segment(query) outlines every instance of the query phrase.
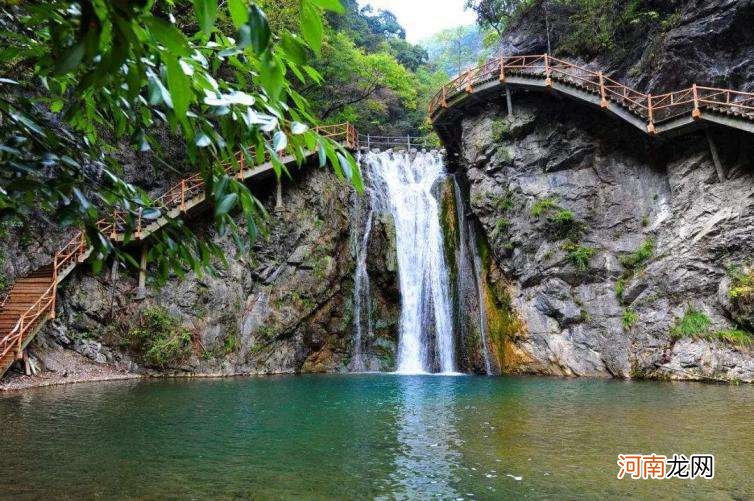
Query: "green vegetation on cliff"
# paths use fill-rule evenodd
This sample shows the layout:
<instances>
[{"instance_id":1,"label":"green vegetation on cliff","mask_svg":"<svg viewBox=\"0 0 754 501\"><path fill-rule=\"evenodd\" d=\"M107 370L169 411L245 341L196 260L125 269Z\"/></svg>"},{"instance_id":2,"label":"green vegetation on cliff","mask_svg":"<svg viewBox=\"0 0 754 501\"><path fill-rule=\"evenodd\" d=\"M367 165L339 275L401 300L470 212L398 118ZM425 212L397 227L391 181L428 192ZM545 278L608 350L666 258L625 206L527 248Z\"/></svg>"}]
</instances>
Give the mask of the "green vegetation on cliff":
<instances>
[{"instance_id":1,"label":"green vegetation on cliff","mask_svg":"<svg viewBox=\"0 0 754 501\"><path fill-rule=\"evenodd\" d=\"M176 363L184 360L190 356L192 351L191 342L191 334L181 323L179 319L173 316L163 308L158 306L149 306L142 311L138 319L138 324L129 330L124 340L147 366L159 369L165 369Z\"/></svg>"}]
</instances>

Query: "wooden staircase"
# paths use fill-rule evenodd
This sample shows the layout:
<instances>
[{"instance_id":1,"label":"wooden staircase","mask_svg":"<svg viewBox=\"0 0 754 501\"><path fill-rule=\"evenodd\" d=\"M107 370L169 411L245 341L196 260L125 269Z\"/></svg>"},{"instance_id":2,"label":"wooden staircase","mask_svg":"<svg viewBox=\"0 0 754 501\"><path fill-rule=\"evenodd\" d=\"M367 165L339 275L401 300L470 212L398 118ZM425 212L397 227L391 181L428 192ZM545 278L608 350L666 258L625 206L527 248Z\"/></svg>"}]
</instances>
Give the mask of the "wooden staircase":
<instances>
[{"instance_id":1,"label":"wooden staircase","mask_svg":"<svg viewBox=\"0 0 754 501\"><path fill-rule=\"evenodd\" d=\"M72 239L55 254L51 263L36 270L27 276L16 280L6 297L0 303L0 378L18 360L23 359L24 350L47 320L55 317L57 287L78 264L86 260L93 251L82 232L78 229ZM204 182L198 173L180 181L155 201L163 216L154 221L143 221L140 214L136 219L132 240L142 240L161 228L171 219L180 217L193 208L206 203ZM350 123L318 127L316 131L321 135L342 144L346 149L353 150L358 149L358 133ZM124 242L127 225L125 212L117 211L109 217L98 222L99 231L115 243ZM259 166L246 165L245 155L240 153L238 158L239 170L227 165L224 169L241 180L258 179L273 172L273 165L269 162ZM281 156L281 161L286 164L294 162L295 156Z\"/></svg>"}]
</instances>

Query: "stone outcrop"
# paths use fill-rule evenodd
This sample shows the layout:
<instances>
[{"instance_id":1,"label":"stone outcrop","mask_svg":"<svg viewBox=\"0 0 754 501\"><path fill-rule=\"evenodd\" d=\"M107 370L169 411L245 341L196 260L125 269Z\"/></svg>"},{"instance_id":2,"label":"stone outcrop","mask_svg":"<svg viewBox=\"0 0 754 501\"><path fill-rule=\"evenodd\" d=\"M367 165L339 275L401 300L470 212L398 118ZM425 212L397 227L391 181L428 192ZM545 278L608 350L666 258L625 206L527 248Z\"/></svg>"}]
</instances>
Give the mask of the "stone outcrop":
<instances>
[{"instance_id":1,"label":"stone outcrop","mask_svg":"<svg viewBox=\"0 0 754 501\"><path fill-rule=\"evenodd\" d=\"M308 168L299 173L284 189L284 209L270 213L267 237L260 237L248 254L239 255L231 239L217 237L206 219L200 215L190 223L197 233L220 244L229 260L227 268L218 263L217 276L197 276L190 272L185 279L173 278L160 288L150 287L146 301L135 301L136 280L132 273L122 270L114 282L108 272L96 276L82 268L66 281L59 291L58 318L48 325L31 347L31 354L43 363L49 359L52 367L61 349L71 350L94 362L130 372L149 374L190 374L215 375L346 371L352 353L354 252L352 248L350 218L355 194L350 186L342 183L327 169ZM376 242L367 262L373 277L373 317L375 324L373 338L365 340L364 358L367 366L376 370L393 369L398 305L393 231L388 220L375 223L372 238ZM149 366L138 353L129 348L128 336L144 311L155 306L191 333L190 356L164 367ZM264 205L275 206L272 196Z\"/></svg>"},{"instance_id":2,"label":"stone outcrop","mask_svg":"<svg viewBox=\"0 0 754 501\"><path fill-rule=\"evenodd\" d=\"M515 118L507 120L505 107L492 103L469 113L460 125L462 139L458 172L466 178L471 209L480 222L495 262L512 286L511 304L525 328L509 337L510 347L497 354L498 363L512 373L746 381L754 381L754 353L750 348L715 339L714 333L745 326L728 299L730 267L748 264L754 244L754 145L748 136L721 130L710 131L722 155L727 178L720 182L703 132L659 144L600 113L554 97L535 95L514 97ZM711 322L702 332L680 339L670 334L688 312L698 312Z\"/></svg>"}]
</instances>

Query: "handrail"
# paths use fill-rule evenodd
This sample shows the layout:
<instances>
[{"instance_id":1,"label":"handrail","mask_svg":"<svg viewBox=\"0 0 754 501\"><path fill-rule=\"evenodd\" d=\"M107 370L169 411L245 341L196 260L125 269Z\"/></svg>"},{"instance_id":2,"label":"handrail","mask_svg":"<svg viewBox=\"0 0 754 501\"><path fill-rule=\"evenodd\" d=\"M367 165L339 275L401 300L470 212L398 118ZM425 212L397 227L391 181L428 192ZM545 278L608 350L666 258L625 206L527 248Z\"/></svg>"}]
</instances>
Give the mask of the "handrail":
<instances>
[{"instance_id":1,"label":"handrail","mask_svg":"<svg viewBox=\"0 0 754 501\"><path fill-rule=\"evenodd\" d=\"M85 235L80 229L74 235L53 257L51 283L35 302L23 312L8 334L0 338L0 360L13 350L20 351L27 333L35 327L39 318L46 314L54 318L58 283L61 272L84 256L89 248ZM155 200L155 207L169 210L180 207L182 211L186 211L186 202L205 190L202 176L198 173L180 181ZM345 148L358 149L358 134L354 126L349 123L319 126L314 129L326 137L342 143ZM114 239L128 224L129 213L121 209L116 209L109 218L104 218L97 222L98 230ZM136 239L141 238L143 229L143 215L140 211L136 216ZM239 174L248 169L244 152L240 151L237 155L237 160L240 167ZM231 163L224 166L225 172L232 173L235 164ZM4 307L11 296L9 293L0 304L0 308Z\"/></svg>"},{"instance_id":2,"label":"handrail","mask_svg":"<svg viewBox=\"0 0 754 501\"><path fill-rule=\"evenodd\" d=\"M430 99L428 110L430 117L433 121L441 109L448 107L448 101L461 94L474 92L474 87L488 81L496 76L503 83L508 76L519 74L543 78L547 87L552 86L552 80L564 81L581 87L588 92L601 97L601 107L608 107L608 101L612 101L636 117L647 121L647 131L654 134L654 124L690 113L695 120L701 117L701 107L721 108L740 113L754 111L754 93L696 85L689 88L657 95L646 94L625 85L605 75L600 71L595 71L546 54L538 55L500 56L493 57L478 67L466 70L446 84Z\"/></svg>"}]
</instances>

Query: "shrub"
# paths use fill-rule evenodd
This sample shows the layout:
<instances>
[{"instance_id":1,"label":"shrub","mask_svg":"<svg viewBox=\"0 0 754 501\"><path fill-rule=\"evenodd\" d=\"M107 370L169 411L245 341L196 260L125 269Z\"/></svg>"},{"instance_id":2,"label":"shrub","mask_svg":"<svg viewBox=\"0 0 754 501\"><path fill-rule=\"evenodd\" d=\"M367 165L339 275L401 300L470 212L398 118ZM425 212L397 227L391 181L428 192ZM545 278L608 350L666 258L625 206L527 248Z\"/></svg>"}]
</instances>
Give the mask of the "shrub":
<instances>
[{"instance_id":1,"label":"shrub","mask_svg":"<svg viewBox=\"0 0 754 501\"><path fill-rule=\"evenodd\" d=\"M679 339L685 337L696 337L709 334L709 330L711 325L711 321L707 315L695 309L689 308L685 312L681 318L677 319L670 331L671 336L675 339Z\"/></svg>"},{"instance_id":2,"label":"shrub","mask_svg":"<svg viewBox=\"0 0 754 501\"><path fill-rule=\"evenodd\" d=\"M730 271L732 279L731 287L728 294L732 301L741 306L754 305L754 267L747 270L742 270L737 268Z\"/></svg>"},{"instance_id":3,"label":"shrub","mask_svg":"<svg viewBox=\"0 0 754 501\"><path fill-rule=\"evenodd\" d=\"M622 257L619 262L626 268L624 272L616 282L616 297L622 299L625 288L626 282L632 278L638 269L653 257L655 244L654 240L650 238L646 240L643 244L634 251Z\"/></svg>"},{"instance_id":4,"label":"shrub","mask_svg":"<svg viewBox=\"0 0 754 501\"><path fill-rule=\"evenodd\" d=\"M143 363L148 366L163 369L189 357L191 353L191 334L181 323L179 319L169 314L164 308L157 306L149 306L142 311L137 325L129 330L127 336L130 347L138 353Z\"/></svg>"},{"instance_id":5,"label":"shrub","mask_svg":"<svg viewBox=\"0 0 754 501\"><path fill-rule=\"evenodd\" d=\"M638 323L639 317L637 312L629 308L628 308L623 311L621 322L624 330L629 330L635 326Z\"/></svg>"},{"instance_id":6,"label":"shrub","mask_svg":"<svg viewBox=\"0 0 754 501\"><path fill-rule=\"evenodd\" d=\"M577 220L574 214L571 210L564 209L560 209L550 216L548 218L550 225L550 233L559 239L568 238L572 240L578 239L581 235L584 229L584 224Z\"/></svg>"},{"instance_id":7,"label":"shrub","mask_svg":"<svg viewBox=\"0 0 754 501\"><path fill-rule=\"evenodd\" d=\"M512 196L509 192L508 194L500 196L497 200L495 204L496 208L502 212L506 212L512 209L514 204Z\"/></svg>"},{"instance_id":8,"label":"shrub","mask_svg":"<svg viewBox=\"0 0 754 501\"><path fill-rule=\"evenodd\" d=\"M241 344L237 333L232 332L225 338L224 345L224 350L226 355L235 352L240 348Z\"/></svg>"},{"instance_id":9,"label":"shrub","mask_svg":"<svg viewBox=\"0 0 754 501\"><path fill-rule=\"evenodd\" d=\"M532 205L531 212L532 216L537 217L537 218L542 216L557 208L557 204L553 198L543 198L538 200Z\"/></svg>"},{"instance_id":10,"label":"shrub","mask_svg":"<svg viewBox=\"0 0 754 501\"><path fill-rule=\"evenodd\" d=\"M510 226L511 226L511 222L507 219L503 218L501 218L497 220L494 231L495 235L499 236L501 234L507 231Z\"/></svg>"},{"instance_id":11,"label":"shrub","mask_svg":"<svg viewBox=\"0 0 754 501\"><path fill-rule=\"evenodd\" d=\"M500 142L509 137L510 137L510 126L506 120L501 119L493 121L492 130L492 139L496 142Z\"/></svg>"},{"instance_id":12,"label":"shrub","mask_svg":"<svg viewBox=\"0 0 754 501\"><path fill-rule=\"evenodd\" d=\"M572 242L565 243L564 249L566 252L568 261L581 271L588 271L589 262L596 254L596 249L588 247Z\"/></svg>"},{"instance_id":13,"label":"shrub","mask_svg":"<svg viewBox=\"0 0 754 501\"><path fill-rule=\"evenodd\" d=\"M718 339L727 343L738 346L751 346L754 342L754 333L749 332L741 329L735 328L737 329L730 329L718 331L711 333L708 337L711 339Z\"/></svg>"},{"instance_id":14,"label":"shrub","mask_svg":"<svg viewBox=\"0 0 754 501\"><path fill-rule=\"evenodd\" d=\"M633 252L621 258L621 263L627 270L635 270L653 257L655 243L653 239L647 239L642 245Z\"/></svg>"}]
</instances>

